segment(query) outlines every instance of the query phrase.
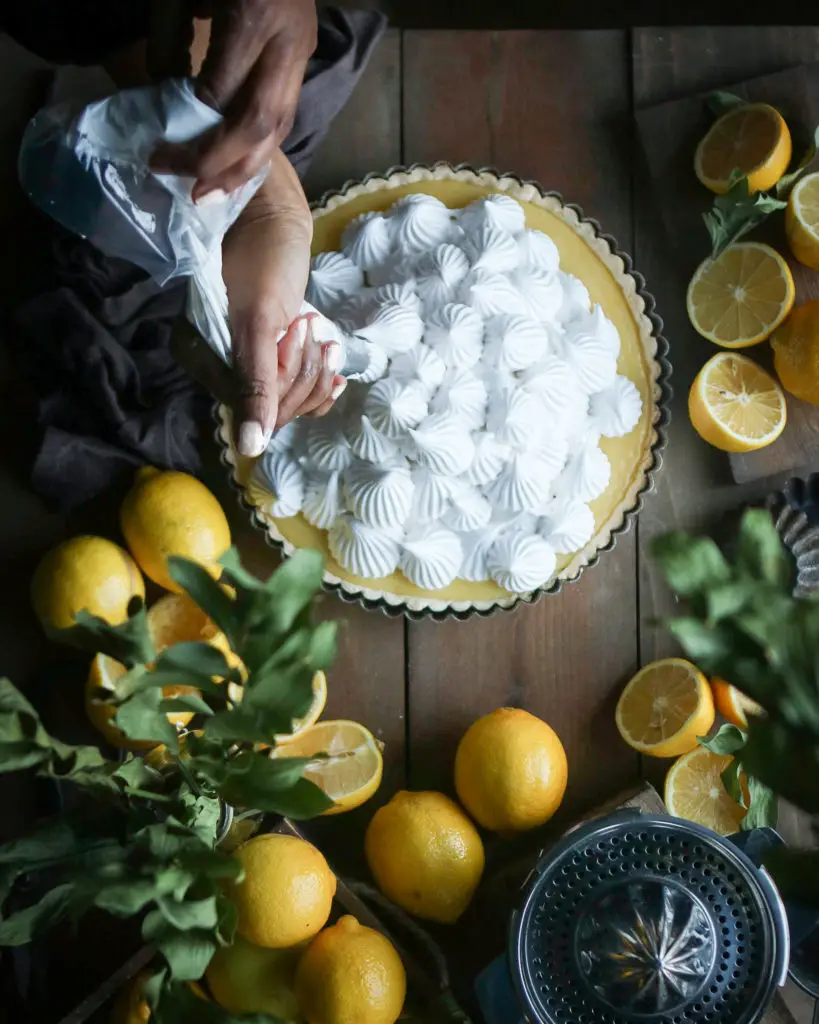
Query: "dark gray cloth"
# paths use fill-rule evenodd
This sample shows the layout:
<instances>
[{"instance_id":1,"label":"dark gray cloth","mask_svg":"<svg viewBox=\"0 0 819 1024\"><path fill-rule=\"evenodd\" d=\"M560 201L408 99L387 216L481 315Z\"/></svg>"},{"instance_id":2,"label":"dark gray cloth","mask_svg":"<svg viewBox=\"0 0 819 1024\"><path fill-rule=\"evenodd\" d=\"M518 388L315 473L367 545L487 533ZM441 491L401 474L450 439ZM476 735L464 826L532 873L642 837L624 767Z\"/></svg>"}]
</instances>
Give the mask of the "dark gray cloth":
<instances>
[{"instance_id":1,"label":"dark gray cloth","mask_svg":"<svg viewBox=\"0 0 819 1024\"><path fill-rule=\"evenodd\" d=\"M198 448L202 424L207 421L210 400L174 361L169 345L174 321L184 312L185 284L176 282L161 290L136 267L103 255L89 244L48 221L45 237L49 253L39 270L42 286L11 314L7 336L13 364L36 395L37 451L30 468L30 484L46 501L65 510L80 505L104 491L124 472L145 464L197 473L200 467ZM303 176L331 122L345 104L386 24L378 13L330 8L320 11L317 49L309 64L293 129L283 148L299 174Z\"/></svg>"}]
</instances>

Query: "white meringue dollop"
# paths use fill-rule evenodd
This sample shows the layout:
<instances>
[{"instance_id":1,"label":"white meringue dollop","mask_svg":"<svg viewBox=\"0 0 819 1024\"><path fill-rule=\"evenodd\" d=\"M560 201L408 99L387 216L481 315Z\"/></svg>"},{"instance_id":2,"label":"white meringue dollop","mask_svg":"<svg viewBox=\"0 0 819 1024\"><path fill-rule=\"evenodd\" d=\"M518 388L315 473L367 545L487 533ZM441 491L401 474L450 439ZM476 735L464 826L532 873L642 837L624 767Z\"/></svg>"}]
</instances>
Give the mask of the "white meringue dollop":
<instances>
[{"instance_id":1,"label":"white meringue dollop","mask_svg":"<svg viewBox=\"0 0 819 1024\"><path fill-rule=\"evenodd\" d=\"M290 452L273 449L268 449L257 463L254 472L257 480L272 493L273 499L267 508L274 518L289 518L301 511L304 500L304 473L299 463Z\"/></svg>"},{"instance_id":2,"label":"white meringue dollop","mask_svg":"<svg viewBox=\"0 0 819 1024\"><path fill-rule=\"evenodd\" d=\"M452 232L453 218L449 209L437 199L423 193L412 193L398 200L392 209L391 216L395 224L395 235L398 245L407 252L414 253L426 252L432 247L446 241Z\"/></svg>"},{"instance_id":3,"label":"white meringue dollop","mask_svg":"<svg viewBox=\"0 0 819 1024\"><path fill-rule=\"evenodd\" d=\"M305 477L305 491L302 511L308 522L320 529L328 530L336 520L346 509L340 471L327 474L310 474Z\"/></svg>"},{"instance_id":4,"label":"white meringue dollop","mask_svg":"<svg viewBox=\"0 0 819 1024\"><path fill-rule=\"evenodd\" d=\"M415 445L415 457L419 464L445 476L458 476L470 466L474 457L474 446L468 429L458 417L447 413L438 413L430 416L415 429L408 431Z\"/></svg>"},{"instance_id":5,"label":"white meringue dollop","mask_svg":"<svg viewBox=\"0 0 819 1024\"><path fill-rule=\"evenodd\" d=\"M471 259L473 269L481 269L491 273L506 273L514 270L519 263L520 255L517 241L509 232L490 223L486 223L468 237L466 250Z\"/></svg>"},{"instance_id":6,"label":"white meringue dollop","mask_svg":"<svg viewBox=\"0 0 819 1024\"><path fill-rule=\"evenodd\" d=\"M474 201L462 209L458 217L458 224L468 234L473 234L487 224L501 229L513 235L523 231L525 224L525 216L522 206L511 197L498 192Z\"/></svg>"},{"instance_id":7,"label":"white meringue dollop","mask_svg":"<svg viewBox=\"0 0 819 1024\"><path fill-rule=\"evenodd\" d=\"M470 308L462 304L448 303L435 313L428 317L424 334L424 341L447 365L457 367L470 367L479 362L483 349L483 339L484 325L480 317Z\"/></svg>"},{"instance_id":8,"label":"white meringue dollop","mask_svg":"<svg viewBox=\"0 0 819 1024\"><path fill-rule=\"evenodd\" d=\"M503 589L515 593L527 593L544 585L551 579L556 567L556 556L549 544L541 536L515 532L504 532L497 540L491 549L488 561L488 567L492 577Z\"/></svg>"},{"instance_id":9,"label":"white meringue dollop","mask_svg":"<svg viewBox=\"0 0 819 1024\"><path fill-rule=\"evenodd\" d=\"M573 497L582 502L594 501L607 489L611 475L611 465L607 456L593 439L588 439L579 450L570 456L564 470L555 483L556 496L565 499Z\"/></svg>"},{"instance_id":10,"label":"white meringue dollop","mask_svg":"<svg viewBox=\"0 0 819 1024\"><path fill-rule=\"evenodd\" d=\"M471 271L464 280L460 289L461 302L470 307L483 319L502 314L525 312L526 300L507 276L478 268Z\"/></svg>"},{"instance_id":11,"label":"white meringue dollop","mask_svg":"<svg viewBox=\"0 0 819 1024\"><path fill-rule=\"evenodd\" d=\"M316 424L308 434L306 444L308 457L315 468L327 473L346 469L353 462L353 454L348 441L340 424L334 418L331 420L325 419Z\"/></svg>"},{"instance_id":12,"label":"white meringue dollop","mask_svg":"<svg viewBox=\"0 0 819 1024\"><path fill-rule=\"evenodd\" d=\"M520 265L527 270L538 270L550 274L558 273L559 267L559 250L550 237L542 232L534 230L524 230L517 239L519 250Z\"/></svg>"},{"instance_id":13,"label":"white meringue dollop","mask_svg":"<svg viewBox=\"0 0 819 1024\"><path fill-rule=\"evenodd\" d=\"M359 577L376 579L387 576L394 572L398 565L401 549L398 537L387 531L370 526L344 513L335 520L328 533L328 544L331 555L343 569Z\"/></svg>"},{"instance_id":14,"label":"white meringue dollop","mask_svg":"<svg viewBox=\"0 0 819 1024\"><path fill-rule=\"evenodd\" d=\"M557 554L571 554L583 548L591 540L595 530L594 514L588 504L576 499L553 500L539 524L539 532Z\"/></svg>"},{"instance_id":15,"label":"white meringue dollop","mask_svg":"<svg viewBox=\"0 0 819 1024\"><path fill-rule=\"evenodd\" d=\"M342 244L345 255L364 271L370 270L385 261L390 253L392 245L392 233L389 221L378 213L370 212L362 215L351 222L345 229L342 236Z\"/></svg>"},{"instance_id":16,"label":"white meringue dollop","mask_svg":"<svg viewBox=\"0 0 819 1024\"><path fill-rule=\"evenodd\" d=\"M453 477L441 475L426 467L418 466L412 468L411 473L415 488L412 518L421 524L439 520L448 509L453 496L459 489L460 485Z\"/></svg>"},{"instance_id":17,"label":"white meringue dollop","mask_svg":"<svg viewBox=\"0 0 819 1024\"><path fill-rule=\"evenodd\" d=\"M548 355L550 343L549 334L542 324L531 318L518 315L506 315L490 318L486 328L486 353L488 358L513 372L524 370Z\"/></svg>"},{"instance_id":18,"label":"white meringue dollop","mask_svg":"<svg viewBox=\"0 0 819 1024\"><path fill-rule=\"evenodd\" d=\"M418 527L408 532L402 543L403 548L399 565L403 573L411 582L425 590L438 590L449 585L456 577L463 558L462 544L456 533L439 526Z\"/></svg>"},{"instance_id":19,"label":"white meringue dollop","mask_svg":"<svg viewBox=\"0 0 819 1024\"><path fill-rule=\"evenodd\" d=\"M443 522L457 532L466 532L480 529L488 525L492 514L492 505L476 486L466 485L455 493L449 507L443 515Z\"/></svg>"},{"instance_id":20,"label":"white meringue dollop","mask_svg":"<svg viewBox=\"0 0 819 1024\"><path fill-rule=\"evenodd\" d=\"M342 253L336 252L324 252L313 257L306 295L307 301L324 311L330 309L343 297L362 288L364 284L363 271L355 263Z\"/></svg>"},{"instance_id":21,"label":"white meringue dollop","mask_svg":"<svg viewBox=\"0 0 819 1024\"><path fill-rule=\"evenodd\" d=\"M476 429L484 424L486 416L487 390L485 382L470 369L458 368L449 371L429 404L429 408L432 413L450 413L466 423L471 430Z\"/></svg>"},{"instance_id":22,"label":"white meringue dollop","mask_svg":"<svg viewBox=\"0 0 819 1024\"><path fill-rule=\"evenodd\" d=\"M416 381L403 383L390 376L373 385L364 403L364 412L369 418L374 427L390 439L397 440L404 436L409 429L418 425L428 413L428 399L423 385Z\"/></svg>"},{"instance_id":23,"label":"white meringue dollop","mask_svg":"<svg viewBox=\"0 0 819 1024\"><path fill-rule=\"evenodd\" d=\"M494 433L485 430L481 430L472 435L475 448L475 454L472 463L465 473L467 481L482 488L497 477L512 454L512 449L508 444L498 441Z\"/></svg>"},{"instance_id":24,"label":"white meringue dollop","mask_svg":"<svg viewBox=\"0 0 819 1024\"><path fill-rule=\"evenodd\" d=\"M424 332L424 323L418 312L410 306L391 301L380 306L369 319L367 325L356 331L357 335L379 346L390 356L408 351L419 343Z\"/></svg>"},{"instance_id":25,"label":"white meringue dollop","mask_svg":"<svg viewBox=\"0 0 819 1024\"><path fill-rule=\"evenodd\" d=\"M412 507L414 487L408 465L397 462L386 466L378 466L366 462L353 465L345 476L345 492L350 511L359 519L367 525L389 530L401 530L408 519Z\"/></svg>"},{"instance_id":26,"label":"white meringue dollop","mask_svg":"<svg viewBox=\"0 0 819 1024\"><path fill-rule=\"evenodd\" d=\"M610 387L591 396L589 409L591 418L595 428L602 435L608 437L621 437L630 433L638 423L642 412L642 399L636 386L625 376L617 376Z\"/></svg>"},{"instance_id":27,"label":"white meringue dollop","mask_svg":"<svg viewBox=\"0 0 819 1024\"><path fill-rule=\"evenodd\" d=\"M348 440L353 454L362 461L381 464L398 456L398 449L394 442L388 438L375 427L367 416L362 414L359 419L348 428Z\"/></svg>"},{"instance_id":28,"label":"white meringue dollop","mask_svg":"<svg viewBox=\"0 0 819 1024\"><path fill-rule=\"evenodd\" d=\"M423 386L429 396L441 385L447 371L447 365L440 356L425 343L421 343L407 353L402 353L394 358L391 368L391 377L403 383L409 383L415 380Z\"/></svg>"}]
</instances>

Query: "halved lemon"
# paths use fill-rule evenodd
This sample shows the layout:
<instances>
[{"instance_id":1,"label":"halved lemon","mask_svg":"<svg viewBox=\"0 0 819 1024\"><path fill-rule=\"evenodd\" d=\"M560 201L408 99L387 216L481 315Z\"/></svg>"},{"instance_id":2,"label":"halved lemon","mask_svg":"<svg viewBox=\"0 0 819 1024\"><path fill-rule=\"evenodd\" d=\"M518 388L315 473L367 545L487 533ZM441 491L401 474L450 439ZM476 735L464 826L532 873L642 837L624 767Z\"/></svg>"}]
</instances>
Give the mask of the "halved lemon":
<instances>
[{"instance_id":1,"label":"halved lemon","mask_svg":"<svg viewBox=\"0 0 819 1024\"><path fill-rule=\"evenodd\" d=\"M786 425L787 411L784 392L774 378L747 357L734 353L720 353L708 361L695 379L689 395L689 417L694 428L703 439L718 449L728 452L747 452L760 449L770 444L778 438Z\"/></svg>"},{"instance_id":2,"label":"halved lemon","mask_svg":"<svg viewBox=\"0 0 819 1024\"><path fill-rule=\"evenodd\" d=\"M325 708L328 693L326 676L323 671L319 671L314 674L312 682L312 701L309 709L304 716L293 721L293 730L288 733L283 733L275 735L275 743L280 746L289 744L318 721ZM228 686L228 697L230 702L236 704L241 703L244 695L244 689L242 685L231 682ZM260 749L264 749L268 744L260 744Z\"/></svg>"},{"instance_id":3,"label":"halved lemon","mask_svg":"<svg viewBox=\"0 0 819 1024\"><path fill-rule=\"evenodd\" d=\"M813 269L819 269L819 172L814 172L801 178L791 191L785 216L786 235L791 251L798 261Z\"/></svg>"},{"instance_id":4,"label":"halved lemon","mask_svg":"<svg viewBox=\"0 0 819 1024\"><path fill-rule=\"evenodd\" d=\"M819 405L819 299L813 299L796 307L771 337L770 342L774 355L774 369L783 387L797 398L815 405Z\"/></svg>"},{"instance_id":5,"label":"halved lemon","mask_svg":"<svg viewBox=\"0 0 819 1024\"><path fill-rule=\"evenodd\" d=\"M760 715L764 714L764 709L756 702L742 694L736 687L718 678L714 678L711 682L716 708L727 721L743 729L748 729L748 716Z\"/></svg>"},{"instance_id":6,"label":"halved lemon","mask_svg":"<svg viewBox=\"0 0 819 1024\"><path fill-rule=\"evenodd\" d=\"M305 776L321 788L335 805L324 814L331 815L351 810L361 805L375 793L381 781L383 770L382 746L362 724L345 720L333 720L319 723L303 731L284 746L274 748L270 755L275 758L298 757L315 758L304 772Z\"/></svg>"},{"instance_id":7,"label":"halved lemon","mask_svg":"<svg viewBox=\"0 0 819 1024\"><path fill-rule=\"evenodd\" d=\"M730 755L716 755L701 746L677 759L666 775L664 798L667 810L671 815L688 820L709 828L722 835L729 835L739 831L747 811L729 795L720 777L733 759Z\"/></svg>"},{"instance_id":8,"label":"halved lemon","mask_svg":"<svg viewBox=\"0 0 819 1024\"><path fill-rule=\"evenodd\" d=\"M147 612L148 625L157 653L178 642L193 641L206 642L220 649L238 662L230 650L224 635L207 616L186 594L168 594L159 599ZM90 720L112 746L137 750L151 749L156 743L129 739L113 723L115 709L95 696L98 689L113 691L115 680L125 672L125 666L109 656L98 653L91 664L85 692L86 711ZM168 720L178 727L186 725L193 716L193 712L181 711L168 713ZM164 696L169 698L183 694L197 692L195 687L181 685L163 688Z\"/></svg>"},{"instance_id":9,"label":"halved lemon","mask_svg":"<svg viewBox=\"0 0 819 1024\"><path fill-rule=\"evenodd\" d=\"M786 261L772 247L756 242L740 242L729 247L716 260L706 259L696 270L689 284L687 295L687 311L693 327L705 338L724 348L743 348L765 341L792 309L795 297L794 281Z\"/></svg>"},{"instance_id":10,"label":"halved lemon","mask_svg":"<svg viewBox=\"0 0 819 1024\"><path fill-rule=\"evenodd\" d=\"M317 722L324 710L326 704L328 691L326 675L323 671L319 671L314 674L312 682L313 698L311 705L308 711L302 718L294 720L292 732L279 734L275 737L277 745L286 745L292 742Z\"/></svg>"},{"instance_id":11,"label":"halved lemon","mask_svg":"<svg viewBox=\"0 0 819 1024\"><path fill-rule=\"evenodd\" d=\"M767 104L756 103L736 107L719 118L697 146L694 163L695 172L701 183L715 193L722 194L729 190L733 174L747 179L750 192L765 191L773 187L786 171L792 157L792 140L787 124L776 109Z\"/></svg>"},{"instance_id":12,"label":"halved lemon","mask_svg":"<svg viewBox=\"0 0 819 1024\"><path fill-rule=\"evenodd\" d=\"M625 742L639 752L657 757L674 757L696 748L698 737L706 734L713 725L715 714L711 689L704 675L689 661L678 658L669 658L649 664L634 676L623 691L616 708L616 725Z\"/></svg>"}]
</instances>

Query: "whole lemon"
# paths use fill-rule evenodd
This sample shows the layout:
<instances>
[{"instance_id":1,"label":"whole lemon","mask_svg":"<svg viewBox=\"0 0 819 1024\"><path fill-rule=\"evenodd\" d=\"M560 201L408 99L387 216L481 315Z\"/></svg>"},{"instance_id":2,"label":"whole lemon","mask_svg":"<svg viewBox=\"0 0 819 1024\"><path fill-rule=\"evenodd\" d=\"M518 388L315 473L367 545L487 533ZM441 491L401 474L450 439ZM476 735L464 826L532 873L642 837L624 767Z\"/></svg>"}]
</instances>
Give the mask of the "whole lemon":
<instances>
[{"instance_id":1,"label":"whole lemon","mask_svg":"<svg viewBox=\"0 0 819 1024\"><path fill-rule=\"evenodd\" d=\"M228 522L218 500L199 480L185 473L146 468L139 471L133 486L124 500L120 512L120 522L123 535L134 558L147 576L165 589L178 592L181 588L170 578L167 563L168 556L182 556L202 565L215 576L219 576L218 559L229 549L231 541Z\"/></svg>"},{"instance_id":2,"label":"whole lemon","mask_svg":"<svg viewBox=\"0 0 819 1024\"><path fill-rule=\"evenodd\" d=\"M304 951L304 944L288 949L269 949L255 945L237 935L233 945L218 949L211 960L206 972L209 989L216 1002L232 1013L266 1013L283 1021L292 1021L300 1017L294 989L296 969Z\"/></svg>"},{"instance_id":3,"label":"whole lemon","mask_svg":"<svg viewBox=\"0 0 819 1024\"><path fill-rule=\"evenodd\" d=\"M148 1024L151 1018L151 1010L143 995L143 987L149 976L148 972L141 972L122 988L114 1002L108 1024Z\"/></svg>"},{"instance_id":4,"label":"whole lemon","mask_svg":"<svg viewBox=\"0 0 819 1024\"><path fill-rule=\"evenodd\" d=\"M106 620L109 624L116 625L126 620L128 605L133 597L144 597L144 580L129 554L115 543L100 537L80 536L61 543L45 555L35 571L31 586L31 597L35 612L45 628L62 629L71 627L78 612L85 610Z\"/></svg>"},{"instance_id":5,"label":"whole lemon","mask_svg":"<svg viewBox=\"0 0 819 1024\"><path fill-rule=\"evenodd\" d=\"M518 832L541 825L551 818L561 803L567 786L568 768L565 750L553 729L542 720L521 709L500 708L474 722L459 742L455 762L455 784L458 797L472 817L485 828L498 832Z\"/></svg>"},{"instance_id":6,"label":"whole lemon","mask_svg":"<svg viewBox=\"0 0 819 1024\"><path fill-rule=\"evenodd\" d=\"M797 307L771 337L770 341L774 354L774 368L784 388L799 399L819 406L819 300L812 300Z\"/></svg>"},{"instance_id":7,"label":"whole lemon","mask_svg":"<svg viewBox=\"0 0 819 1024\"><path fill-rule=\"evenodd\" d=\"M400 957L388 939L377 931L363 926L352 916L344 916L334 925L324 930L311 942L299 965L296 976L296 994L301 1012L310 1024L394 1024L401 1014L406 993L406 975Z\"/></svg>"},{"instance_id":8,"label":"whole lemon","mask_svg":"<svg viewBox=\"0 0 819 1024\"><path fill-rule=\"evenodd\" d=\"M237 856L244 870L244 879L233 887L233 897L238 913L237 929L240 935L256 945L274 949L290 947L311 938L319 932L329 917L336 888L336 878L320 851L306 841L296 837L271 833L254 837L240 847Z\"/></svg>"},{"instance_id":9,"label":"whole lemon","mask_svg":"<svg viewBox=\"0 0 819 1024\"><path fill-rule=\"evenodd\" d=\"M365 851L368 863L378 886L389 899L415 916L443 923L454 923L465 911L481 878L485 862L483 845L477 830L458 805L441 793L400 791L383 807L376 812L366 832Z\"/></svg>"}]
</instances>

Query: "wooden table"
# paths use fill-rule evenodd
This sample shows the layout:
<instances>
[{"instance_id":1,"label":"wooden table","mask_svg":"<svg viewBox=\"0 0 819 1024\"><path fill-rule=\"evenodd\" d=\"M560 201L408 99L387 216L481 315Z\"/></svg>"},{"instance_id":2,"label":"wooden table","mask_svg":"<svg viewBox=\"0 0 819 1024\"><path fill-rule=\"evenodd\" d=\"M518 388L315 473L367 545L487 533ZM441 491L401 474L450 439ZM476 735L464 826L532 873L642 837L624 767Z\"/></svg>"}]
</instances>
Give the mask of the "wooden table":
<instances>
[{"instance_id":1,"label":"wooden table","mask_svg":"<svg viewBox=\"0 0 819 1024\"><path fill-rule=\"evenodd\" d=\"M326 614L342 622L340 656L331 676L327 716L360 719L386 744L386 773L377 801L385 801L399 787L452 789L452 762L457 741L473 719L502 704L520 705L548 720L566 746L571 772L565 812L571 815L637 780L645 768L617 736L612 713L621 687L640 665L673 650L667 635L651 623L670 609L669 596L648 554L652 538L672 528L707 526L722 512L770 490L770 482L742 489L732 484L724 456L700 443L687 421L684 397L705 353L684 314L684 282L675 270L652 205L634 129L633 110L684 94L819 58L819 29L649 29L580 32L517 31L513 32L389 31L350 104L334 126L306 184L311 199L351 178L399 164L445 160L512 171L560 192L601 223L634 258L656 298L671 346L675 398L665 470L637 525L577 583L529 608L467 623L410 623L325 599ZM35 636L22 601L4 587L2 660L14 665L16 678L40 656L20 646ZM371 805L349 816L322 821L320 832L342 870L360 870L361 833L373 810ZM3 510L19 538L12 555L21 581L41 546L52 542L60 524L36 511L42 530L35 541L22 495L20 508ZM271 570L275 557L251 529L217 466L208 474L228 507L247 563L259 572ZM809 1020L807 1000L793 997L801 1021Z\"/></svg>"}]
</instances>

